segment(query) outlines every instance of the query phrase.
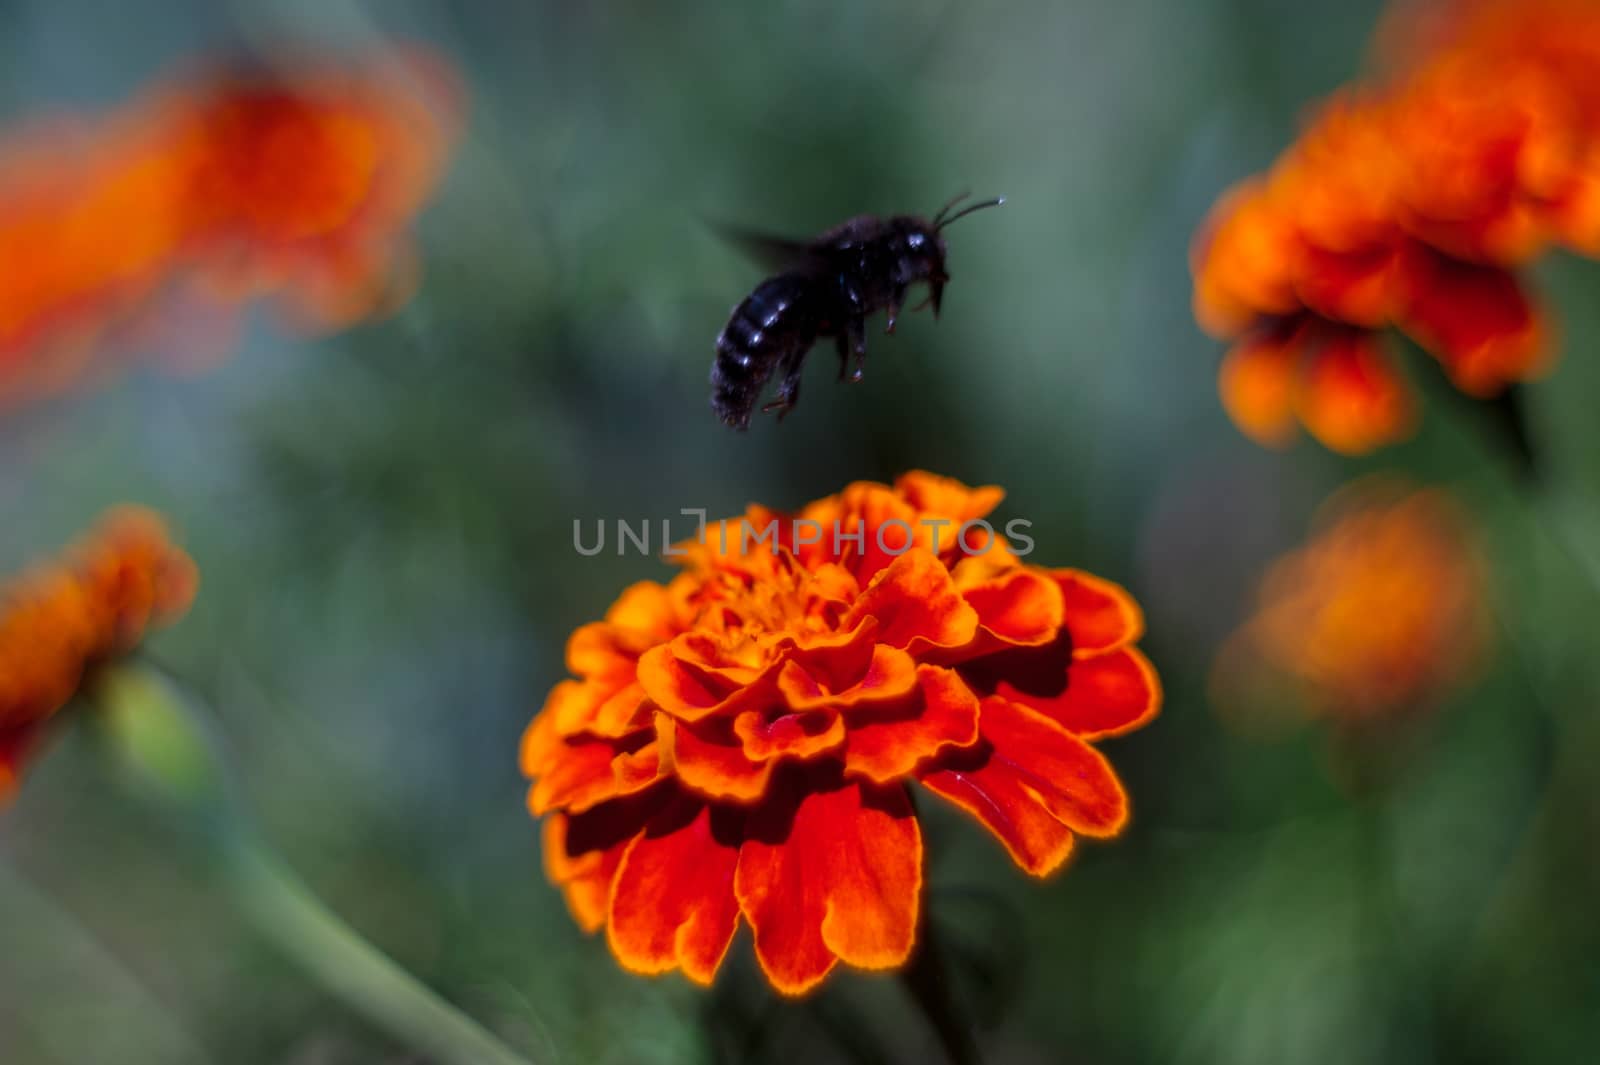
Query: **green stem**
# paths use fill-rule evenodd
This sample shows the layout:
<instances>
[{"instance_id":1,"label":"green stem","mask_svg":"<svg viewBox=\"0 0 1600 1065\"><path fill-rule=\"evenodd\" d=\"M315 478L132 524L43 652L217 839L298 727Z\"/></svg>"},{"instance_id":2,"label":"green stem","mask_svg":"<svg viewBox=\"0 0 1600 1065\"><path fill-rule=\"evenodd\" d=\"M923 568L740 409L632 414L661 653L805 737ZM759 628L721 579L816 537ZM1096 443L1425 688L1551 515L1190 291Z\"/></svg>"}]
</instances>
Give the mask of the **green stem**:
<instances>
[{"instance_id":1,"label":"green stem","mask_svg":"<svg viewBox=\"0 0 1600 1065\"><path fill-rule=\"evenodd\" d=\"M285 864L247 832L224 832L220 838L221 865L236 901L258 930L288 957L333 994L406 1045L440 1060L465 1065L530 1065L525 1059L391 960L327 908Z\"/></svg>"},{"instance_id":2,"label":"green stem","mask_svg":"<svg viewBox=\"0 0 1600 1065\"><path fill-rule=\"evenodd\" d=\"M206 727L205 715L189 688L179 688L173 673L126 661L98 678L92 693L102 734L123 765L145 784L176 826L198 831L213 850L228 893L258 932L323 988L407 1048L452 1065L531 1065L527 1060L398 965L332 912L254 831L227 779L225 761Z\"/></svg>"}]
</instances>

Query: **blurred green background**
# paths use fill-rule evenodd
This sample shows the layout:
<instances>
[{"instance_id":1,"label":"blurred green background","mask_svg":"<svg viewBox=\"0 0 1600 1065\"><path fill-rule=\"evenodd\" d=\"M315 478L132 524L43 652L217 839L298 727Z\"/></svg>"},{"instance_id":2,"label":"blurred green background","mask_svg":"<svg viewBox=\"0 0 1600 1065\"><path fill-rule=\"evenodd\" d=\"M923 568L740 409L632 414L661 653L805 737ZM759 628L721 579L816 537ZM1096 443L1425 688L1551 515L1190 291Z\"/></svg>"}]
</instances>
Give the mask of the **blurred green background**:
<instances>
[{"instance_id":1,"label":"blurred green background","mask_svg":"<svg viewBox=\"0 0 1600 1065\"><path fill-rule=\"evenodd\" d=\"M1600 658L1600 426L1597 421L1600 265L1553 260L1540 274L1564 328L1564 361L1525 397L1543 479L1519 485L1484 425L1412 358L1429 409L1417 440L1368 460L1257 449L1228 424L1215 395L1217 352L1189 316L1188 239L1214 198L1288 144L1305 106L1359 72L1379 4L1258 0L947 4L316 2L177 3L0 1L0 118L7 127L51 107L108 108L195 55L396 37L426 41L457 63L471 96L467 136L443 191L421 220L425 282L400 315L321 342L293 342L263 319L225 366L192 379L141 371L0 423L0 564L6 573L59 547L114 501L147 502L177 522L204 575L194 612L150 648L207 702L266 834L330 904L382 948L538 1062L844 1061L850 1032L891 1062L935 1061L932 1040L891 979L842 972L805 1005L772 1007L741 937L715 991L628 975L576 928L545 878L516 760L519 734L563 669L562 642L633 580L669 574L654 558L575 555L571 524L798 505L858 480L920 468L1009 489L1000 516L1031 519L1038 563L1079 566L1129 585L1150 616L1146 646L1168 688L1162 719L1104 748L1127 782L1136 822L1121 840L1084 846L1062 876L1030 882L975 824L932 814L930 899L995 1062L1271 1064L1590 1060L1600 1043ZM88 728L63 734L0 820L0 1063L417 1062L304 980L236 918L195 841L174 834L128 782L106 774ZM1269 742L1230 734L1206 700L1205 679L1217 646L1247 613L1261 566L1302 539L1317 503L1350 477L1382 468L1453 486L1485 527L1493 566L1498 648L1478 681L1382 752L1384 787L1353 795L1328 730L1306 727ZM943 319L911 315L893 338L871 335L865 383L845 389L820 349L794 415L735 435L706 406L713 337L760 272L709 233L706 217L805 236L857 212L926 213L967 187L1009 202L954 227Z\"/></svg>"}]
</instances>

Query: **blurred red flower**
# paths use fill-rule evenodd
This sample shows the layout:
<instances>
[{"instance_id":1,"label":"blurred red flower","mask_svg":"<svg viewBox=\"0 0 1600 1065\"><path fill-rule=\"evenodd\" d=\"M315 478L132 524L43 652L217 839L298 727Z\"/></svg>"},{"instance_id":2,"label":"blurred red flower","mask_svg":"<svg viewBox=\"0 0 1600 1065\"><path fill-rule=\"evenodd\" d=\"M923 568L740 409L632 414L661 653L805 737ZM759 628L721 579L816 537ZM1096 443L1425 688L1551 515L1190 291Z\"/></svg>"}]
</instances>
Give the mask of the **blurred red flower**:
<instances>
[{"instance_id":1,"label":"blurred red flower","mask_svg":"<svg viewBox=\"0 0 1600 1065\"><path fill-rule=\"evenodd\" d=\"M1080 571L1024 566L999 534L971 525L964 547L955 541L962 524L986 517L1002 493L914 472L892 487L860 482L791 516L752 507L744 521L760 532L776 519L773 541L745 543L738 522L710 526L673 581L629 587L603 620L576 630L567 648L568 668L579 678L558 683L524 737L521 766L532 781L529 809L544 818L545 867L584 929L606 928L610 948L624 967L644 974L680 969L695 982L710 983L742 918L752 926L758 960L774 988L795 995L815 987L839 962L873 970L904 964L917 934L923 870L921 828L908 791L912 780L971 814L999 838L1020 867L1042 877L1066 861L1075 835L1114 836L1125 824L1128 803L1111 767L1091 742L1142 726L1157 713L1161 691L1152 667L1134 645L1143 631L1140 610L1121 588Z\"/></svg>"},{"instance_id":2,"label":"blurred red flower","mask_svg":"<svg viewBox=\"0 0 1600 1065\"><path fill-rule=\"evenodd\" d=\"M0 799L14 791L25 762L52 716L72 698L91 667L132 651L150 628L169 624L187 611L197 588L197 574L191 558L171 542L165 525L154 512L131 506L110 510L87 537L57 560L16 578L0 590Z\"/></svg>"},{"instance_id":3,"label":"blurred red flower","mask_svg":"<svg viewBox=\"0 0 1600 1065\"><path fill-rule=\"evenodd\" d=\"M440 179L458 121L461 97L450 71L436 58L416 51L389 51L346 64L283 62L269 71L218 67L171 80L99 120L54 120L0 140L0 259L10 265L0 276L0 408L56 394L114 366L111 357L160 348L172 364L213 359L224 349L246 300L274 298L299 328L338 329L402 301L413 280L414 262L406 230Z\"/></svg>"},{"instance_id":4,"label":"blurred red flower","mask_svg":"<svg viewBox=\"0 0 1600 1065\"><path fill-rule=\"evenodd\" d=\"M1408 436L1415 422L1409 390L1384 349L1381 330L1397 327L1437 358L1458 389L1486 398L1547 368L1552 331L1517 270L1557 243L1590 256L1600 252L1600 6L1566 0L1440 0L1404 6L1381 35L1387 65L1382 77L1334 97L1265 178L1249 180L1218 204L1196 240L1193 257L1196 317L1209 332L1237 343L1221 375L1225 405L1240 428L1263 444L1282 445L1292 439L1296 419L1333 450L1359 454Z\"/></svg>"},{"instance_id":5,"label":"blurred red flower","mask_svg":"<svg viewBox=\"0 0 1600 1065\"><path fill-rule=\"evenodd\" d=\"M1256 718L1296 706L1315 716L1354 723L1421 711L1479 665L1489 649L1485 567L1466 519L1453 500L1440 489L1418 489L1382 479L1358 482L1330 501L1306 545L1275 562L1262 581L1255 615L1225 644L1211 676L1214 700L1225 713Z\"/></svg>"}]
</instances>

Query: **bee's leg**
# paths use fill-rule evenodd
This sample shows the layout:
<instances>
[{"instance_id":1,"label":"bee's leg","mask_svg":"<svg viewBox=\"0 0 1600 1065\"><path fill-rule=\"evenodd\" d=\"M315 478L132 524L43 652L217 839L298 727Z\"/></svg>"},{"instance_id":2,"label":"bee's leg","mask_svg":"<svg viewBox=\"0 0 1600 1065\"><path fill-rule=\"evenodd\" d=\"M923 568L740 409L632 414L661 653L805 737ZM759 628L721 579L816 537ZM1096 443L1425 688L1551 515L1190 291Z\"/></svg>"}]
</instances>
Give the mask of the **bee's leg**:
<instances>
[{"instance_id":1,"label":"bee's leg","mask_svg":"<svg viewBox=\"0 0 1600 1065\"><path fill-rule=\"evenodd\" d=\"M780 422L791 408L797 405L801 381L804 350L797 355L786 358L782 364L784 375L780 382L776 399L762 407L763 413L776 412Z\"/></svg>"},{"instance_id":2,"label":"bee's leg","mask_svg":"<svg viewBox=\"0 0 1600 1065\"><path fill-rule=\"evenodd\" d=\"M866 352L865 321L864 316L854 315L846 320L844 331L840 335L839 347L841 359L840 380L847 380L852 383L859 382L863 376L863 366ZM854 369L847 374L846 365L852 355L854 360Z\"/></svg>"},{"instance_id":3,"label":"bee's leg","mask_svg":"<svg viewBox=\"0 0 1600 1065\"><path fill-rule=\"evenodd\" d=\"M898 286L892 294L887 306L887 322L885 331L887 335L893 335L896 325L898 316L902 308L907 292L906 286Z\"/></svg>"}]
</instances>

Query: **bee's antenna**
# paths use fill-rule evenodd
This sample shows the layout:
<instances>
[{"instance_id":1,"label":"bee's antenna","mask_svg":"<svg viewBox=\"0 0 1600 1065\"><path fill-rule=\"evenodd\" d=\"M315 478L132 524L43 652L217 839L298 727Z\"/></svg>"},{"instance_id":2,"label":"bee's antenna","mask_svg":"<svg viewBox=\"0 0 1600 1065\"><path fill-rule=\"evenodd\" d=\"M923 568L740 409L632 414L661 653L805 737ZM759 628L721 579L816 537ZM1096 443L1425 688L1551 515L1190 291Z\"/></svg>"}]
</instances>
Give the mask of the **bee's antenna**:
<instances>
[{"instance_id":1,"label":"bee's antenna","mask_svg":"<svg viewBox=\"0 0 1600 1065\"><path fill-rule=\"evenodd\" d=\"M934 229L940 230L954 221L979 210L1001 205L1006 201L1002 195L993 199L970 205L948 217L944 217L944 211L934 220ZM954 205L952 202L945 210Z\"/></svg>"},{"instance_id":2,"label":"bee's antenna","mask_svg":"<svg viewBox=\"0 0 1600 1065\"><path fill-rule=\"evenodd\" d=\"M967 189L958 194L944 205L940 209L933 219L932 224L936 230L940 227L946 214L959 203L972 195L971 190Z\"/></svg>"}]
</instances>

